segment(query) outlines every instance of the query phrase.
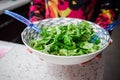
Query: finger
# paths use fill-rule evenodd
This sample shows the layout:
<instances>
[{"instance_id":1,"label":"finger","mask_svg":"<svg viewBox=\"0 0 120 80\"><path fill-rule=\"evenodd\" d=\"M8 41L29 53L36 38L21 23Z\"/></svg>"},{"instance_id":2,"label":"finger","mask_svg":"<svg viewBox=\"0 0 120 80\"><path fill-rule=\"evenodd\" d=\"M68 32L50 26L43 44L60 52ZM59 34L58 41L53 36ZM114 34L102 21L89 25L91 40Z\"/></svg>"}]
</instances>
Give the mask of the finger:
<instances>
[{"instance_id":1,"label":"finger","mask_svg":"<svg viewBox=\"0 0 120 80\"><path fill-rule=\"evenodd\" d=\"M110 41L110 44L114 43L113 42L112 38Z\"/></svg>"},{"instance_id":2,"label":"finger","mask_svg":"<svg viewBox=\"0 0 120 80\"><path fill-rule=\"evenodd\" d=\"M79 64L81 67L86 65L88 63L92 61L93 59L89 60L89 61Z\"/></svg>"},{"instance_id":3,"label":"finger","mask_svg":"<svg viewBox=\"0 0 120 80\"><path fill-rule=\"evenodd\" d=\"M32 49L31 51L28 47L27 50L29 53L32 53Z\"/></svg>"},{"instance_id":4,"label":"finger","mask_svg":"<svg viewBox=\"0 0 120 80\"><path fill-rule=\"evenodd\" d=\"M102 52L96 56L95 59L100 59L102 56Z\"/></svg>"}]
</instances>

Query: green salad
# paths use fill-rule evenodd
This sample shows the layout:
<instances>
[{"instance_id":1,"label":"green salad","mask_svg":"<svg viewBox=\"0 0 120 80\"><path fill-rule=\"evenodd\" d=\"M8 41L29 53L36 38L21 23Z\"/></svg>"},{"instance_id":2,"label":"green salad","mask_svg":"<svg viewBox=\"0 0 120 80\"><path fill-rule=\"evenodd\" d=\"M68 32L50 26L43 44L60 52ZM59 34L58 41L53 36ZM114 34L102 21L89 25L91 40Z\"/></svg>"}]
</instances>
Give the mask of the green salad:
<instances>
[{"instance_id":1,"label":"green salad","mask_svg":"<svg viewBox=\"0 0 120 80\"><path fill-rule=\"evenodd\" d=\"M75 56L91 53L96 51L100 49L99 42L100 44L100 39L96 40L96 42L94 43L90 43L90 39L95 33L93 29L90 24L86 21L81 21L83 22L80 22L76 24L61 25L57 26L45 26L41 27L41 29L42 33L41 31L39 34L40 39L35 39L30 42L30 46L35 49L47 54L49 54L61 56Z\"/></svg>"}]
</instances>

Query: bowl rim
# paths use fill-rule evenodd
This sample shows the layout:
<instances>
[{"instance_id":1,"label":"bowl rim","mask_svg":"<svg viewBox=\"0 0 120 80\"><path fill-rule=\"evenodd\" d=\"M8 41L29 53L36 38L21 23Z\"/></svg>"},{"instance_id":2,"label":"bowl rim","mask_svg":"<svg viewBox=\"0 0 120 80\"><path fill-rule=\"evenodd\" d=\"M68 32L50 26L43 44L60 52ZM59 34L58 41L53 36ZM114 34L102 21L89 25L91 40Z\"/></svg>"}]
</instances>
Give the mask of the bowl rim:
<instances>
[{"instance_id":1,"label":"bowl rim","mask_svg":"<svg viewBox=\"0 0 120 80\"><path fill-rule=\"evenodd\" d=\"M107 46L105 46L102 48L94 52L81 55L77 56L61 56L49 54L47 54L43 52L36 50L31 47L26 43L25 42L23 38L24 31L28 28L30 27L27 26L22 32L21 34L21 38L23 42L25 45L26 46L33 51L39 53L43 55L54 57L61 58L74 58L83 57L91 55L96 54L103 51L106 47L107 48L110 42L111 37L110 36L108 32L108 31L105 30L109 36L109 39L107 40L109 40L106 45ZM79 19L77 20L87 21L96 25L100 27L101 29L102 27L101 27L97 24L93 22L87 20ZM43 19L43 20L32 22L35 24L39 23L41 21L46 20L48 19ZM77 18L73 18L71 19L75 19ZM52 18L47 18L50 19ZM56 19L58 18L53 18ZM67 18L70 19L72 18ZM64 18L63 17L63 19L64 19ZM105 28L103 28L103 29L104 29Z\"/></svg>"}]
</instances>

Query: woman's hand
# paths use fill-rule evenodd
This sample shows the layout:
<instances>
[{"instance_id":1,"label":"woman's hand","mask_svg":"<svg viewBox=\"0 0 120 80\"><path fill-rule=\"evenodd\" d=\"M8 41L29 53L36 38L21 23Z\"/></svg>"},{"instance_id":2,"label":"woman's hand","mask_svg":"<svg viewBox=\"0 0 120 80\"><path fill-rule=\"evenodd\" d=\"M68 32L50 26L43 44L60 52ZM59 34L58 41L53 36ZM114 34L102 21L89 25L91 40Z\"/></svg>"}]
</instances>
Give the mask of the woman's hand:
<instances>
[{"instance_id":1,"label":"woman's hand","mask_svg":"<svg viewBox=\"0 0 120 80\"><path fill-rule=\"evenodd\" d=\"M94 58L86 62L79 64L80 66L84 66L86 64L90 62L94 59L98 60L99 59L102 57L102 52L99 54ZM113 42L112 38L110 41L110 44L114 43Z\"/></svg>"}]
</instances>

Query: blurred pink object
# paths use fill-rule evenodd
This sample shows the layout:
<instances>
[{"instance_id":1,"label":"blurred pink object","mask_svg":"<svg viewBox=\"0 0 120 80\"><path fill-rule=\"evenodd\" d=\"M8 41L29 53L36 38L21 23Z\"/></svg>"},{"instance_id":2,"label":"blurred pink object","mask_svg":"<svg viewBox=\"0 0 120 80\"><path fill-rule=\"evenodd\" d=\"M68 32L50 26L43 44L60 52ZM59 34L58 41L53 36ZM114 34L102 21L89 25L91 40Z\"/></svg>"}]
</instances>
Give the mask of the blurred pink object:
<instances>
[{"instance_id":1,"label":"blurred pink object","mask_svg":"<svg viewBox=\"0 0 120 80\"><path fill-rule=\"evenodd\" d=\"M9 46L0 45L0 58L4 57L5 56L5 52L6 53L13 47Z\"/></svg>"}]
</instances>

